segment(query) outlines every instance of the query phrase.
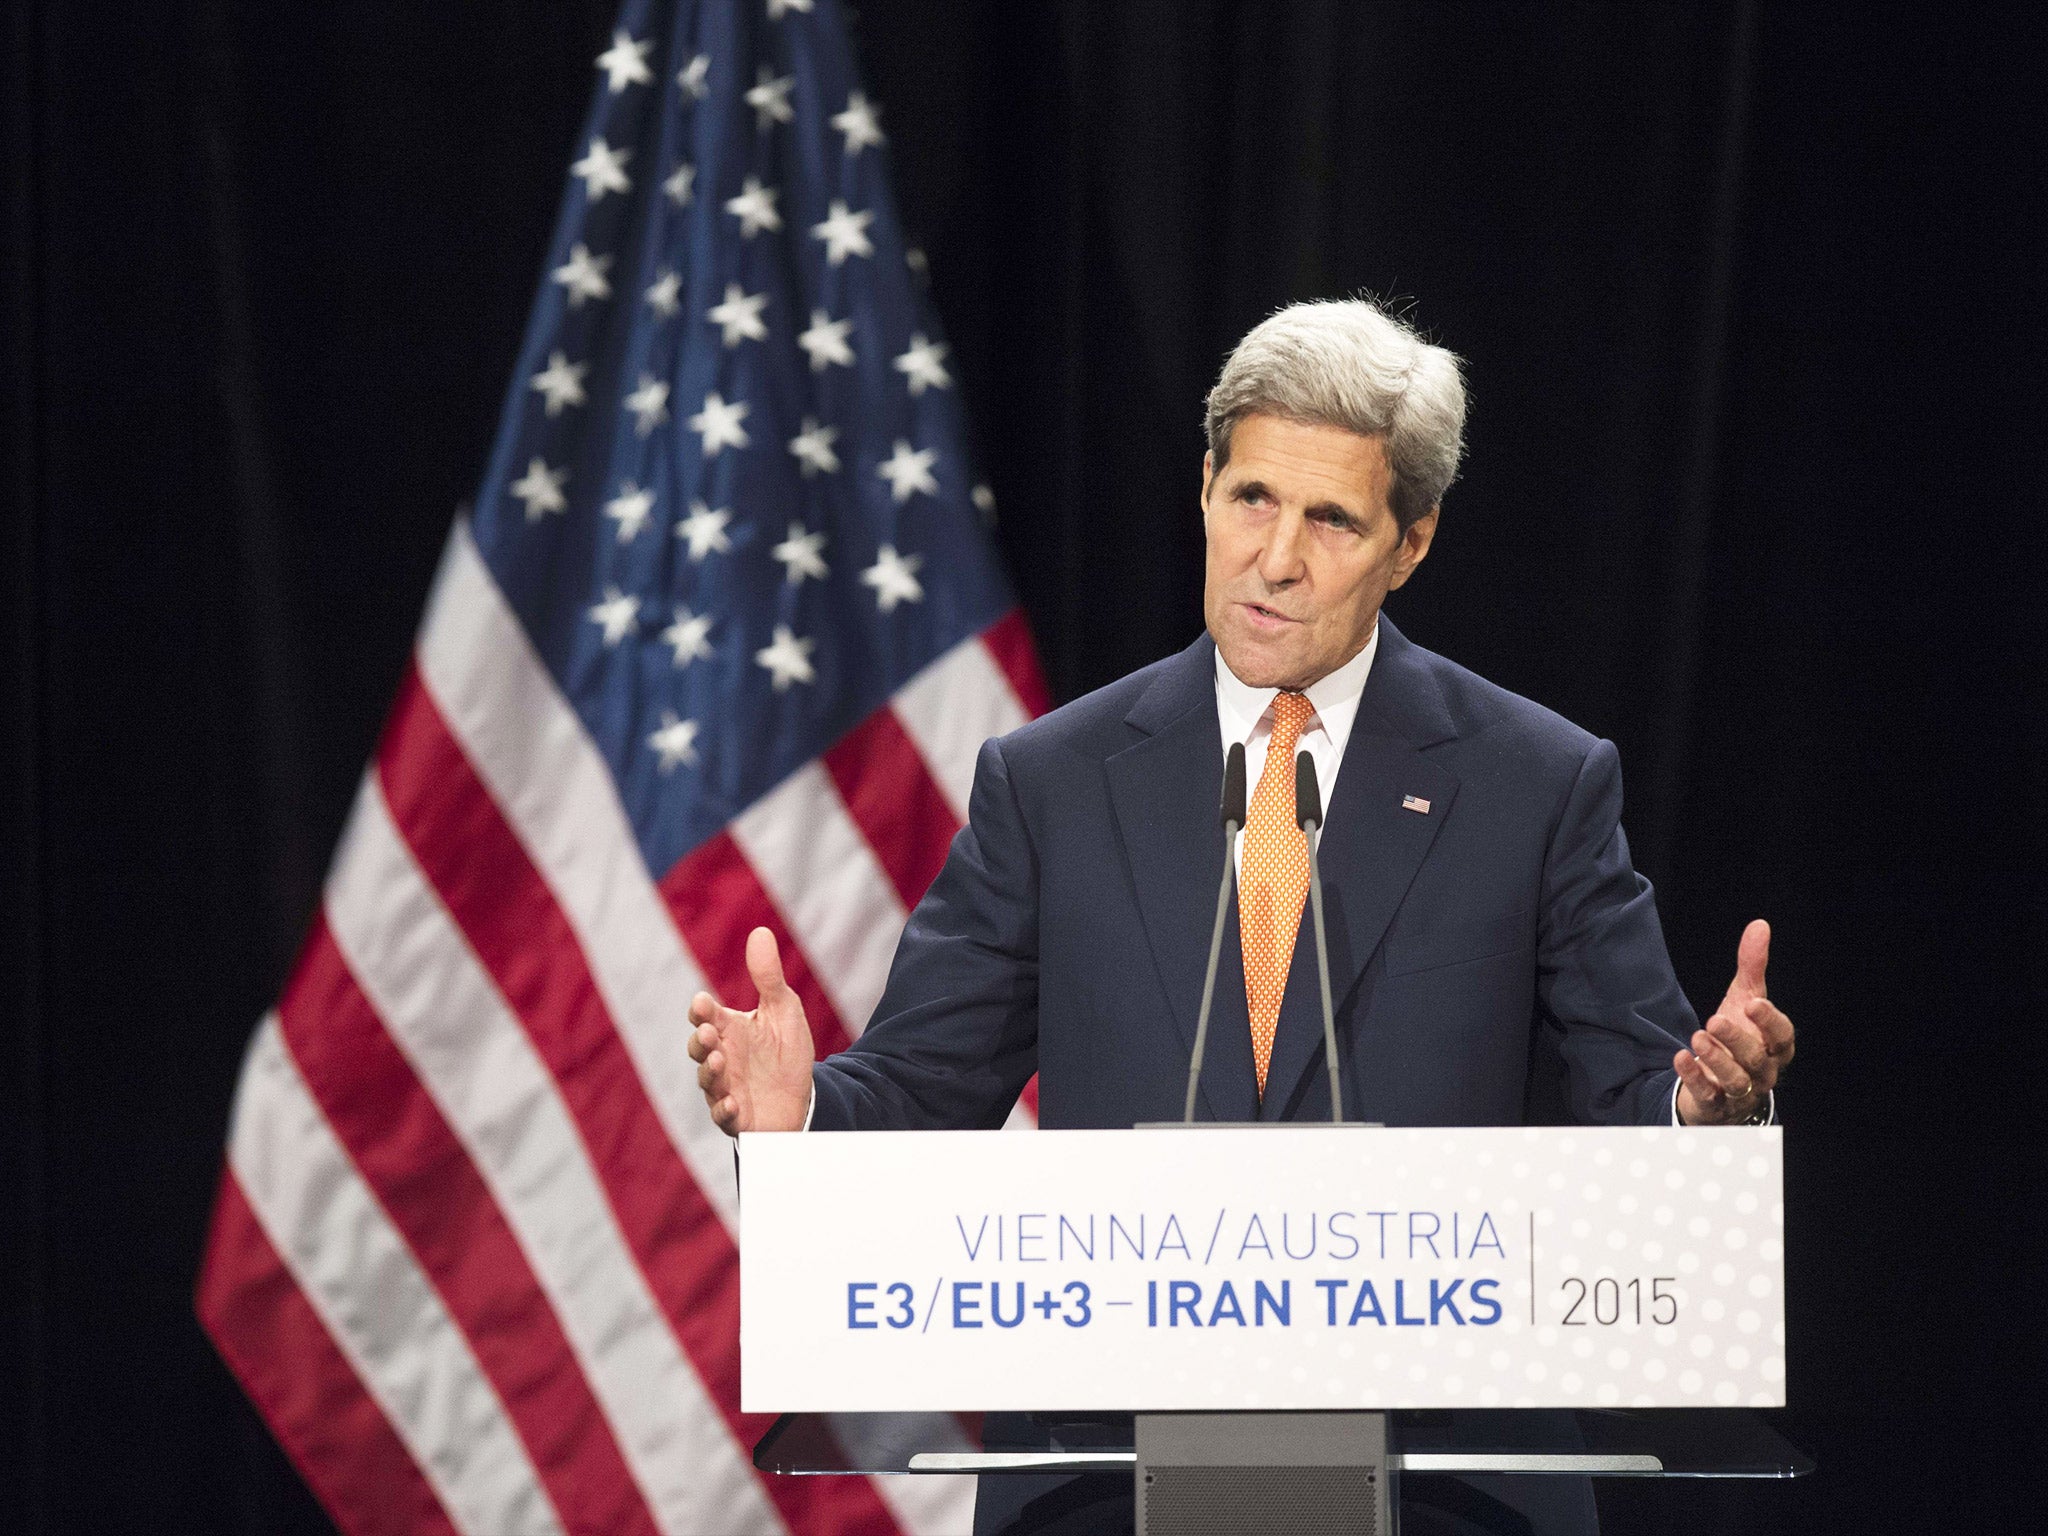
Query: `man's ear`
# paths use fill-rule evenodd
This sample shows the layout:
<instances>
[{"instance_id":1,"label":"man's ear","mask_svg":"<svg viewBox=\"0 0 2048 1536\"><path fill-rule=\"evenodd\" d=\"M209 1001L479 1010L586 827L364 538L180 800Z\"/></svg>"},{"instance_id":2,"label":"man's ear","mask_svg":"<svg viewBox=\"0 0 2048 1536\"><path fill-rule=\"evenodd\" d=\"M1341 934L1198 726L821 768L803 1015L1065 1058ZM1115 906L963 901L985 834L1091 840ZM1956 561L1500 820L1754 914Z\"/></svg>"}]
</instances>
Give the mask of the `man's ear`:
<instances>
[{"instance_id":1,"label":"man's ear","mask_svg":"<svg viewBox=\"0 0 2048 1536\"><path fill-rule=\"evenodd\" d=\"M1403 536L1396 552L1392 577L1389 583L1389 591L1401 587L1427 555L1431 547L1438 522L1440 508L1432 508L1429 512L1412 524Z\"/></svg>"},{"instance_id":2,"label":"man's ear","mask_svg":"<svg viewBox=\"0 0 2048 1536\"><path fill-rule=\"evenodd\" d=\"M1206 508L1210 489L1214 474L1214 451L1205 451L1203 462L1201 497L1202 504Z\"/></svg>"}]
</instances>

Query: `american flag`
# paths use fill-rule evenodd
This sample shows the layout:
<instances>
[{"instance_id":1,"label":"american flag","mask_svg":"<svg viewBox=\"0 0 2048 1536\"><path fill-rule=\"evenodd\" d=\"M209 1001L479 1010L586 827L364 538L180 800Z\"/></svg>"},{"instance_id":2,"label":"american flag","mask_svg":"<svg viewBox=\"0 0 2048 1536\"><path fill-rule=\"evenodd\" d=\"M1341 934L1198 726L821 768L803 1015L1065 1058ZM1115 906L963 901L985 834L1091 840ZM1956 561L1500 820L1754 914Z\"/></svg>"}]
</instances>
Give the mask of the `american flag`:
<instances>
[{"instance_id":1,"label":"american flag","mask_svg":"<svg viewBox=\"0 0 2048 1536\"><path fill-rule=\"evenodd\" d=\"M217 1346L338 1525L348 1533L963 1532L972 1493L954 1478L770 1478L750 1465L765 1420L739 1412L737 1194L730 1145L707 1118L686 1051L686 1001L700 986L748 1003L742 942L756 924L775 930L824 1054L844 1045L877 1003L900 928L963 820L977 747L1045 707L1028 635L991 549L947 349L891 207L879 110L862 92L836 0L632 0L606 49L521 356L473 514L454 528L406 677L344 833L307 943L243 1066L197 1306Z\"/></svg>"}]
</instances>

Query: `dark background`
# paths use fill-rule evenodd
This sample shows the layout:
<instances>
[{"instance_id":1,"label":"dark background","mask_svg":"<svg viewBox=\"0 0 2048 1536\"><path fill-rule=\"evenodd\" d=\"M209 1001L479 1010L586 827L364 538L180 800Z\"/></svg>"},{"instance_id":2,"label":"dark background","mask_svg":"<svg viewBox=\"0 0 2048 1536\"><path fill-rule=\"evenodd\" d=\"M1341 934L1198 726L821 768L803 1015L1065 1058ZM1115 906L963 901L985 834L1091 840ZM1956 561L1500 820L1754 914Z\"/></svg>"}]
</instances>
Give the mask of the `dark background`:
<instances>
[{"instance_id":1,"label":"dark background","mask_svg":"<svg viewBox=\"0 0 2048 1536\"><path fill-rule=\"evenodd\" d=\"M2045 190L2026 13L1699 2L1583 5L867 0L861 46L1002 514L998 532L1062 699L1182 645L1199 626L1199 401L1231 341L1281 301L1362 291L1413 298L1417 320L1470 359L1471 452L1426 571L1389 606L1409 635L1619 741L1630 778L1628 822L1689 992L1711 1005L1748 916L1775 922L1771 985L1802 1029L1788 1127L1789 1432L1823 1463L1795 1486L1609 1487L1608 1527L1805 1532L2017 1521L2044 1404L2042 1159L2043 817L2040 255L2026 221ZM6 1354L0 1433L0 1529L294 1532L326 1528L192 1321L189 1296L240 1049L276 989L404 658L448 519L479 476L612 10L604 3L448 7L21 3L5 20L6 272L0 545L0 981Z\"/></svg>"}]
</instances>

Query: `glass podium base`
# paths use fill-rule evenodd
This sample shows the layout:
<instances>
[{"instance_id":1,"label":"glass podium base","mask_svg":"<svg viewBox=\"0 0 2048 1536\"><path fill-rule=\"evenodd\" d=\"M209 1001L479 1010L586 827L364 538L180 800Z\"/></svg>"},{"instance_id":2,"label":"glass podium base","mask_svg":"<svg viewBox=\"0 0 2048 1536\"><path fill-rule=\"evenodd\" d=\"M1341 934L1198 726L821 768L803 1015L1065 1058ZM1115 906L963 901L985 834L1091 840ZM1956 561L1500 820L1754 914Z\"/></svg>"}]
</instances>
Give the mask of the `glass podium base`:
<instances>
[{"instance_id":1,"label":"glass podium base","mask_svg":"<svg viewBox=\"0 0 2048 1536\"><path fill-rule=\"evenodd\" d=\"M1387 1458L1390 1469L1415 1473L1506 1473L1543 1475L1723 1478L1792 1478L1813 1471L1813 1459L1783 1437L1761 1412L1738 1409L1540 1410L1397 1411L1387 1415ZM1133 1415L1037 1414L854 1413L782 1415L753 1452L757 1468L786 1475L1131 1472L1137 1464L1137 1437Z\"/></svg>"}]
</instances>

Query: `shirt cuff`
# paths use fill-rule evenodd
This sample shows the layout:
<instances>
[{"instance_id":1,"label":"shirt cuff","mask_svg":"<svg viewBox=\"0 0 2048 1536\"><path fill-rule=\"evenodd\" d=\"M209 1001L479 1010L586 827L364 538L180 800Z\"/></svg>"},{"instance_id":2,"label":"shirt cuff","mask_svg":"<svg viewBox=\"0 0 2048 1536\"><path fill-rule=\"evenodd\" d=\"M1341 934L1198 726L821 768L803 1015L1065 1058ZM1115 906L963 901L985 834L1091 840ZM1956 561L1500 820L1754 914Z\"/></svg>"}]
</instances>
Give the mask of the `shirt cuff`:
<instances>
[{"instance_id":1,"label":"shirt cuff","mask_svg":"<svg viewBox=\"0 0 2048 1536\"><path fill-rule=\"evenodd\" d=\"M803 1124L801 1130L806 1132L810 1129L813 1115L815 1111L816 1099L815 1083L813 1084Z\"/></svg>"},{"instance_id":2,"label":"shirt cuff","mask_svg":"<svg viewBox=\"0 0 2048 1536\"><path fill-rule=\"evenodd\" d=\"M1775 1089L1767 1092L1763 1114L1741 1124L1760 1126L1769 1126L1775 1124ZM1674 1082L1671 1103L1671 1125L1680 1126L1685 1124L1680 1116L1677 1105L1677 1098L1681 1083Z\"/></svg>"}]
</instances>

